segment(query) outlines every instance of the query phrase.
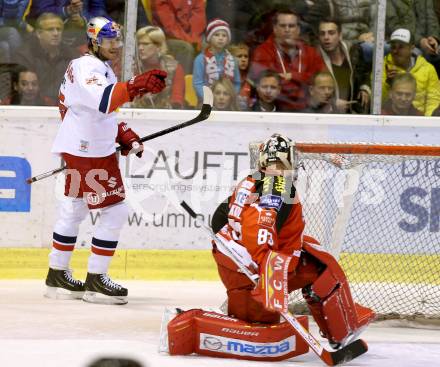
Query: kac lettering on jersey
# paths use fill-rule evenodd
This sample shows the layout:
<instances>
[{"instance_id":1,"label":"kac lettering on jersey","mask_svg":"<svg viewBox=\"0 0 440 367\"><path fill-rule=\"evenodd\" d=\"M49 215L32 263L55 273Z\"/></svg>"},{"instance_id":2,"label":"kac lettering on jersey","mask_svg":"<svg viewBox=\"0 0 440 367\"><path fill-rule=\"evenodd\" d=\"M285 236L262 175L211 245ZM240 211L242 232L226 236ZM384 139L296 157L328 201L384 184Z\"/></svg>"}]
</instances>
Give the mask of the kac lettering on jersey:
<instances>
[{"instance_id":1,"label":"kac lettering on jersey","mask_svg":"<svg viewBox=\"0 0 440 367\"><path fill-rule=\"evenodd\" d=\"M250 193L250 191L245 189L240 189L237 193L235 200L235 203L242 207L245 205Z\"/></svg>"},{"instance_id":2,"label":"kac lettering on jersey","mask_svg":"<svg viewBox=\"0 0 440 367\"><path fill-rule=\"evenodd\" d=\"M242 212L242 207L239 206L235 204L234 203L231 207L230 212L229 210L229 215L236 218L239 218Z\"/></svg>"},{"instance_id":3,"label":"kac lettering on jersey","mask_svg":"<svg viewBox=\"0 0 440 367\"><path fill-rule=\"evenodd\" d=\"M280 209L282 204L283 200L281 196L273 195L265 195L261 197L260 201L259 206L263 208L272 208L278 210Z\"/></svg>"},{"instance_id":4,"label":"kac lettering on jersey","mask_svg":"<svg viewBox=\"0 0 440 367\"><path fill-rule=\"evenodd\" d=\"M31 194L31 185L26 183L26 179L31 176L31 168L29 163L25 158L9 156L0 156L0 212L30 212Z\"/></svg>"}]
</instances>

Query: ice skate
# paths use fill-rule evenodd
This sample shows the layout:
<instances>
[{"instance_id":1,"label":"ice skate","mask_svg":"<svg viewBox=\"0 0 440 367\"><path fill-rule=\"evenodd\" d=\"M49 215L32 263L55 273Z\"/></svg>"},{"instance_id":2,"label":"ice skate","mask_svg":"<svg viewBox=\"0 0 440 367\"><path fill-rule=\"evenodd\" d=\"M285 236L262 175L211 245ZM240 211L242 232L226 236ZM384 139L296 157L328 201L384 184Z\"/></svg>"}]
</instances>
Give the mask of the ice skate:
<instances>
[{"instance_id":1,"label":"ice skate","mask_svg":"<svg viewBox=\"0 0 440 367\"><path fill-rule=\"evenodd\" d=\"M93 303L110 304L125 304L128 302L127 297L128 292L127 289L118 284L114 282L109 278L107 274L100 274L88 273L85 283L85 292L83 298L84 301Z\"/></svg>"},{"instance_id":2,"label":"ice skate","mask_svg":"<svg viewBox=\"0 0 440 367\"><path fill-rule=\"evenodd\" d=\"M47 287L46 292L44 295L49 298L56 299L80 299L83 297L85 290L84 283L80 281L73 278L71 270L59 270L50 268L45 282Z\"/></svg>"}]
</instances>

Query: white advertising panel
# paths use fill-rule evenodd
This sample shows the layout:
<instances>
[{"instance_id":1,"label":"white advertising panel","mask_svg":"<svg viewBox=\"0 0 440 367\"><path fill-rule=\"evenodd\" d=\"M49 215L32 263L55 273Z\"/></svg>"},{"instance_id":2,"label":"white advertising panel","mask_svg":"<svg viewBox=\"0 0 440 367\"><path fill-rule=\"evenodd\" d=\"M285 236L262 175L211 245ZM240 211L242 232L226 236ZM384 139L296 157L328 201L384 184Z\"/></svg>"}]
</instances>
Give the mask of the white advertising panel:
<instances>
[{"instance_id":1,"label":"white advertising panel","mask_svg":"<svg viewBox=\"0 0 440 367\"><path fill-rule=\"evenodd\" d=\"M120 238L120 248L205 249L210 247L209 240L186 213L181 212L177 202L185 200L209 223L215 208L229 195L234 184L249 172L248 142L265 139L274 132L280 132L298 141L348 141L389 142L409 144L440 144L440 120L423 118L384 119L376 116L325 116L294 114L213 113L209 120L160 137L145 143L146 150L142 160L134 157L120 159L120 165L125 181L130 212ZM0 247L51 247L53 223L56 217L56 198L62 196L64 178L62 174L28 185L24 182L25 178L51 170L60 165L60 159L50 154L50 148L59 123L56 109L48 108L0 108ZM193 118L198 111L123 110L120 115L141 137ZM421 189L428 193L420 199L430 217L423 231L433 231L438 237L439 190L440 166L429 167L431 177ZM412 182L409 178L399 187L400 191L388 196L389 203L386 207L396 215L396 221L418 219L402 208L401 197ZM98 212L93 211L81 227L77 247L88 247L99 216ZM407 167L406 174L411 175L417 168ZM405 231L397 224L396 231ZM417 200L410 196L408 203Z\"/></svg>"}]
</instances>

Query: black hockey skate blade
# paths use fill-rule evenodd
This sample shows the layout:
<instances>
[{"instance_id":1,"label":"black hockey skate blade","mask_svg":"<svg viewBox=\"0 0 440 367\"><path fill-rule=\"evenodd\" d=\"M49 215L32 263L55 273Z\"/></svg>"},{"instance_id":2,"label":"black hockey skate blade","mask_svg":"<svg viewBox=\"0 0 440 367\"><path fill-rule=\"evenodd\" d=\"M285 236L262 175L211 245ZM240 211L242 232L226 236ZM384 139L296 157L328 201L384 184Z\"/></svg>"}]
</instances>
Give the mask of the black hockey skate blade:
<instances>
[{"instance_id":1,"label":"black hockey skate blade","mask_svg":"<svg viewBox=\"0 0 440 367\"><path fill-rule=\"evenodd\" d=\"M367 344L361 339L359 339L338 350L331 353L332 360L334 365L339 365L350 361L367 352L368 348Z\"/></svg>"}]
</instances>

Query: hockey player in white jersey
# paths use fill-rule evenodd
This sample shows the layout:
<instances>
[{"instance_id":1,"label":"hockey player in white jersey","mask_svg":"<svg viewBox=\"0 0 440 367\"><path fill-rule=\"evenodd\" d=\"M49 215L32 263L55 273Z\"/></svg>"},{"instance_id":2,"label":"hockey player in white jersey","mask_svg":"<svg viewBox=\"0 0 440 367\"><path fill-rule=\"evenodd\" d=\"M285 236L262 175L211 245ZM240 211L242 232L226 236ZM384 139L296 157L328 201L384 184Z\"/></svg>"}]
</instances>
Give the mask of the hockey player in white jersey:
<instances>
[{"instance_id":1,"label":"hockey player in white jersey","mask_svg":"<svg viewBox=\"0 0 440 367\"><path fill-rule=\"evenodd\" d=\"M126 155L136 146L136 155L141 157L143 148L138 136L123 122L118 124L115 110L122 105L146 93L159 93L165 86L166 71L154 70L133 77L129 82L118 82L111 66L111 61L119 56L119 50L123 45L119 25L106 17L95 17L90 20L87 26L87 33L89 53L70 62L59 91L59 108L62 121L51 151L62 156L67 166L64 200L60 202L58 218L55 224L53 235L53 246L49 256L49 270L46 280L47 289L46 296L53 298L82 299L89 302L117 304L127 304L127 289L113 282L107 275L109 265L118 243L120 231L127 217L127 207L124 202L125 192L117 160L115 142L122 146L122 154ZM69 265L71 257L77 238L80 223L84 220L90 209L100 209L100 218L91 241L91 254L88 260L88 274L84 283L73 278Z\"/></svg>"}]
</instances>

